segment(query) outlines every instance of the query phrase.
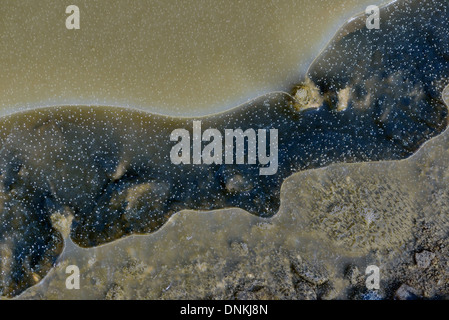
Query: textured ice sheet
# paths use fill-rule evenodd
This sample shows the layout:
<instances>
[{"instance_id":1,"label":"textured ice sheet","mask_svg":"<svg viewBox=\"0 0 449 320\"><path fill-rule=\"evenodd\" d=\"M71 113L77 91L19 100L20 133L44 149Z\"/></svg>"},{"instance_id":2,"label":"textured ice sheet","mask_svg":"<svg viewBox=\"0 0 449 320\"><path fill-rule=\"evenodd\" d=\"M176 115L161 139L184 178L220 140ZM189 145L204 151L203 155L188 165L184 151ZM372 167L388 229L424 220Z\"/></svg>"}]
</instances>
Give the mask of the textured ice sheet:
<instances>
[{"instance_id":1,"label":"textured ice sheet","mask_svg":"<svg viewBox=\"0 0 449 320\"><path fill-rule=\"evenodd\" d=\"M348 24L309 69L310 79L319 86L324 102L320 109L298 112L289 95L280 93L268 95L231 111L201 119L203 128L215 128L223 132L225 128L279 129L279 170L275 176L259 176L259 166L220 165L176 166L170 163L170 132L176 128L192 128L193 119L179 119L156 116L129 109L110 108L68 107L42 109L2 118L0 162L2 188L2 204L0 238L2 252L1 285L2 295L15 295L37 282L46 274L62 250L62 237L54 227L62 218L72 222L70 236L75 244L85 247L98 246L131 234L155 232L175 213L184 209L207 210L238 207L262 218L274 217L280 206L280 188L285 179L295 172L322 167L335 163L402 159L411 155L426 141L442 132L447 127L447 108L442 101L441 93L449 74L447 51L448 4L443 1L403 1L382 9L383 23L381 30L366 30L362 18ZM322 178L313 175L317 172L306 172L314 182L321 179L321 186L301 181L292 186L287 182L286 193L293 193L292 200L283 208L294 214L297 228L293 229L285 224L278 225L278 232L325 234L337 244L341 242L351 250L398 245L409 238L410 220L417 212L414 203L400 203L400 195L413 193L409 187L392 188L384 182L389 178L385 172L372 172L373 179L361 189L362 177L347 178L343 167ZM229 189L229 180L242 182ZM384 204L390 204L385 211L378 211ZM223 222L216 227L228 229ZM341 99L348 102L341 107Z\"/></svg>"},{"instance_id":2,"label":"textured ice sheet","mask_svg":"<svg viewBox=\"0 0 449 320\"><path fill-rule=\"evenodd\" d=\"M150 235L129 237L106 245L87 249L80 248L67 239L65 249L56 266L40 284L26 291L20 298L27 299L45 298L132 299L285 299L348 298L347 265L359 265L360 271L370 263L381 267L383 283L379 295L392 298L397 278L390 279L389 274L397 276L393 267L406 263L415 250L422 250L417 231L417 221L424 219L433 226L431 237L438 239L440 248L447 246L449 191L448 175L449 165L449 130L425 144L413 157L397 161L350 164L337 164L294 174L285 181L281 194L282 204L279 212L274 218L264 219L237 209L219 210L211 212L183 211L177 214L159 231ZM65 268L72 263L80 267L82 278L82 290L65 290ZM443 263L437 276L443 278L429 292L441 290L447 295L448 278L444 271L447 266ZM405 265L408 275L416 271Z\"/></svg>"}]
</instances>

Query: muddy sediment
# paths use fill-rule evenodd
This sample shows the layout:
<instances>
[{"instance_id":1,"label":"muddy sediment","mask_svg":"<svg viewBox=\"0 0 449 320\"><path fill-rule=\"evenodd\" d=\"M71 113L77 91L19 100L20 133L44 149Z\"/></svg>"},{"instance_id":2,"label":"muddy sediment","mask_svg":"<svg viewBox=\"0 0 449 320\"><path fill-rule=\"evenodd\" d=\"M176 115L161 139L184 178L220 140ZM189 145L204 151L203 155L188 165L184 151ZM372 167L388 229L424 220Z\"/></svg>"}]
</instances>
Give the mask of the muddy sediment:
<instances>
[{"instance_id":1,"label":"muddy sediment","mask_svg":"<svg viewBox=\"0 0 449 320\"><path fill-rule=\"evenodd\" d=\"M211 211L183 211L173 216L163 228L151 235L133 236L102 246L86 249L75 246L69 238L62 256L43 281L19 296L25 299L45 298L172 299L371 299L448 298L449 278L447 272L447 237L449 226L447 215L448 187L444 173L448 168L449 136L447 132L430 141L413 156L405 160L369 163L339 164L294 174L284 183L281 195L282 205L278 214L272 219L261 218L237 209ZM73 264L80 267L82 290L66 290L64 286L66 277L65 268ZM369 265L377 265L381 271L381 290L369 291L366 287L365 269ZM317 203L315 207L309 204L312 198Z\"/></svg>"}]
</instances>

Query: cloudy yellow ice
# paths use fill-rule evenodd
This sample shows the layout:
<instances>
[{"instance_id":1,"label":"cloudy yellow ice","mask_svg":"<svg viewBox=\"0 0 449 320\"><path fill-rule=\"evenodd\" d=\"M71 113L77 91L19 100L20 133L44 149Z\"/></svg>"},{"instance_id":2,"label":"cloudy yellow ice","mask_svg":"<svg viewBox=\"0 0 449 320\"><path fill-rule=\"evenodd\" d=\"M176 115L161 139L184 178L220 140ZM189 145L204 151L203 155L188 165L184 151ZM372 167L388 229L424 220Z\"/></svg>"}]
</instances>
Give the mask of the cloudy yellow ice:
<instances>
[{"instance_id":1,"label":"cloudy yellow ice","mask_svg":"<svg viewBox=\"0 0 449 320\"><path fill-rule=\"evenodd\" d=\"M79 0L70 2L54 0L31 1L19 0L2 0L0 7L0 115L30 108L57 105L91 105L128 106L166 115L189 115L208 114L228 109L271 91L286 90L300 80L312 60L331 38L341 24L353 15L364 11L368 5L379 3L379 0L259 0L255 1L245 0L169 0L134 1L128 0L100 1ZM80 8L81 25L79 30L69 30L65 28L66 7L73 4Z\"/></svg>"}]
</instances>

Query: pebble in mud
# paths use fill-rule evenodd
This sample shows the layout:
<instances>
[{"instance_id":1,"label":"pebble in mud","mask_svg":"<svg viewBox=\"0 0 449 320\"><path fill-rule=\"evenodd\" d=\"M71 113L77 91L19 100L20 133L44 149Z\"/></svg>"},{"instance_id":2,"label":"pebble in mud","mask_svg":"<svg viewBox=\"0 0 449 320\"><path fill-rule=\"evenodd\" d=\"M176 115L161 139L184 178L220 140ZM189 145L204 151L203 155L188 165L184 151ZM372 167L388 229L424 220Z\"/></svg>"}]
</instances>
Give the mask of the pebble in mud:
<instances>
[{"instance_id":1,"label":"pebble in mud","mask_svg":"<svg viewBox=\"0 0 449 320\"><path fill-rule=\"evenodd\" d=\"M436 256L435 253L425 250L421 252L415 254L415 260L418 267L424 269L428 268L432 262L432 261L435 257Z\"/></svg>"},{"instance_id":2,"label":"pebble in mud","mask_svg":"<svg viewBox=\"0 0 449 320\"><path fill-rule=\"evenodd\" d=\"M420 293L418 290L406 284L402 284L398 289L395 294L395 299L400 300L416 300L421 298Z\"/></svg>"},{"instance_id":3,"label":"pebble in mud","mask_svg":"<svg viewBox=\"0 0 449 320\"><path fill-rule=\"evenodd\" d=\"M153 232L160 229L174 213L184 209L207 210L236 207L263 218L273 217L279 211L281 187L285 179L296 172L323 167L335 163L405 159L410 156L425 142L443 132L448 122L448 111L440 95L449 73L449 63L434 44L446 40L439 35L446 32L449 24L447 15L432 15L436 11L447 11L449 4L444 1L403 1L384 8L382 14L386 16L382 29L369 35L364 27L345 34L344 29L314 62L309 71L310 80L322 99L321 107L304 110L292 107L295 101L290 95L279 93L268 95L231 111L202 118L203 128L215 128L221 132L228 128L279 129L279 169L275 176L260 176L258 165L211 165L179 166L171 164L169 157L171 147L170 134L176 128L192 128L192 119L157 116L135 110L115 108L65 107L36 110L1 118L0 140L1 204L0 245L9 245L8 265L2 268L1 295L16 295L35 283L35 274L43 278L62 251L61 236L52 224L51 215L67 206L73 213L70 235L74 243L84 247L98 246L129 235ZM410 218L419 212L412 203L391 200L410 193L406 186L391 191L383 181L388 178L374 173L372 181L363 186L348 187L345 172L334 172L335 177L312 181L295 188L297 205L290 208L293 214L299 207L303 211L298 218L308 230L323 231L335 242L364 251L373 247L394 246L408 240L411 226ZM403 23L420 24L421 28L397 29ZM389 202L388 210L379 210ZM390 223L387 233L382 227Z\"/></svg>"},{"instance_id":4,"label":"pebble in mud","mask_svg":"<svg viewBox=\"0 0 449 320\"><path fill-rule=\"evenodd\" d=\"M237 193L241 192L248 191L252 188L251 183L252 182L247 181L243 176L239 174L236 174L227 179L226 184L226 190L229 192L233 193Z\"/></svg>"}]
</instances>

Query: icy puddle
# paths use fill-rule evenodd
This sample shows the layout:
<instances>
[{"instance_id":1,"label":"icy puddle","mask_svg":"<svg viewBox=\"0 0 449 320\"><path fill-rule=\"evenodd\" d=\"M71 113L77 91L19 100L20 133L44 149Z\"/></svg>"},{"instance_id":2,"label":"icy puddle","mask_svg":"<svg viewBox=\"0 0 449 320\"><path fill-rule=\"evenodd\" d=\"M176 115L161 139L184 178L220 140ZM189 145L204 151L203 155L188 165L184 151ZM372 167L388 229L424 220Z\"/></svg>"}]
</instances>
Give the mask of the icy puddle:
<instances>
[{"instance_id":1,"label":"icy puddle","mask_svg":"<svg viewBox=\"0 0 449 320\"><path fill-rule=\"evenodd\" d=\"M447 132L429 142L409 159L399 161L355 164L341 164L297 173L285 181L281 194L282 205L279 212L272 220L250 215L242 210L234 209L205 212L183 211L175 216L159 231L149 236L134 236L106 245L88 249L79 248L67 237L65 250L55 267L41 283L22 294L19 298L110 299L281 299L352 298L346 291L354 280L348 279L348 270L360 270L359 278L368 264L373 264L382 269L383 281L379 297L392 298L397 281L422 281L421 286L427 289L428 298L443 293L449 280L446 271L447 251L442 244L447 243L449 194L447 173L449 169L449 136ZM433 276L416 266L413 257L415 253L429 248L425 241L415 241L424 234L420 229L422 221L426 221L426 226L435 242ZM66 268L69 264L80 267L82 290L65 290ZM404 275L398 272L404 264ZM364 288L364 276L360 285Z\"/></svg>"},{"instance_id":2,"label":"icy puddle","mask_svg":"<svg viewBox=\"0 0 449 320\"><path fill-rule=\"evenodd\" d=\"M386 263L412 241L417 219L444 205L444 189L444 158L435 158L431 152L444 152L445 148L431 148L437 143L445 143L445 134L431 141L416 155L410 158L424 143L442 133L447 128L448 110L441 97L449 74L447 43L448 4L444 2L399 2L382 9L383 22L381 30L367 30L364 16L347 24L308 69L308 79L289 94L279 92L266 95L226 112L195 118L177 118L154 115L138 110L113 107L53 107L18 113L2 118L0 161L1 179L1 289L3 295L14 296L44 279L40 284L25 293L23 297L65 297L148 298L262 298L329 297L341 295L344 284L341 267L353 259L362 260L368 256L379 263ZM65 266L76 264L87 281L81 291L64 291ZM363 162L406 159L401 161L357 164ZM389 256L375 255L385 249ZM421 189L431 182L434 189ZM127 236L154 232L149 236ZM125 237L121 242L107 243Z\"/></svg>"}]
</instances>

